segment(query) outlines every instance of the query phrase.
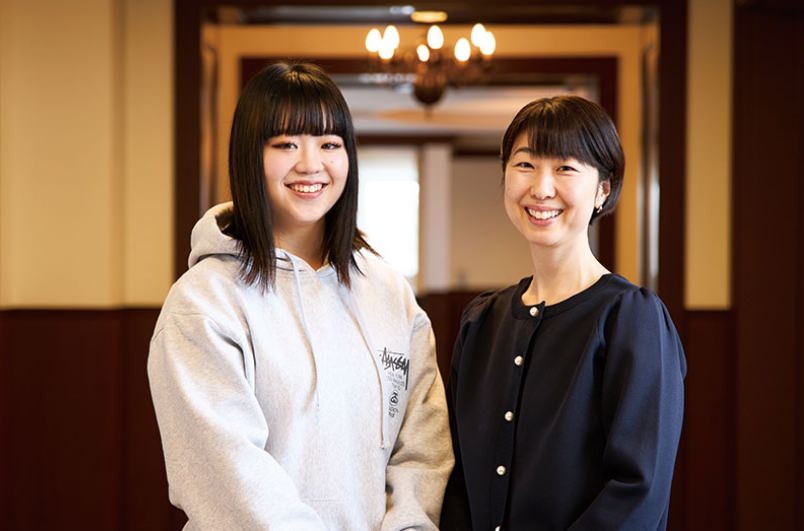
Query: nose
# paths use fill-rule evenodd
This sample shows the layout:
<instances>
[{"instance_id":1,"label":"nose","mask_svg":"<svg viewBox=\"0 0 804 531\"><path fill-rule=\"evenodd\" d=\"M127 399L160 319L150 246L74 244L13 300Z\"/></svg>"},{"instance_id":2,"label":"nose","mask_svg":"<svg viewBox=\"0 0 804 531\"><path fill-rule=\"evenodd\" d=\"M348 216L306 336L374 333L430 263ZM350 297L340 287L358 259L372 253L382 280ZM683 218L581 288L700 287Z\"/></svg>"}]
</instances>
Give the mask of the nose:
<instances>
[{"instance_id":1,"label":"nose","mask_svg":"<svg viewBox=\"0 0 804 531\"><path fill-rule=\"evenodd\" d=\"M531 183L530 190L530 195L536 199L542 200L551 198L555 195L554 178L550 171L542 171L536 173Z\"/></svg>"},{"instance_id":2,"label":"nose","mask_svg":"<svg viewBox=\"0 0 804 531\"><path fill-rule=\"evenodd\" d=\"M302 144L298 152L299 156L295 168L297 173L302 174L315 174L321 172L323 169L323 165L320 152L317 146Z\"/></svg>"}]
</instances>

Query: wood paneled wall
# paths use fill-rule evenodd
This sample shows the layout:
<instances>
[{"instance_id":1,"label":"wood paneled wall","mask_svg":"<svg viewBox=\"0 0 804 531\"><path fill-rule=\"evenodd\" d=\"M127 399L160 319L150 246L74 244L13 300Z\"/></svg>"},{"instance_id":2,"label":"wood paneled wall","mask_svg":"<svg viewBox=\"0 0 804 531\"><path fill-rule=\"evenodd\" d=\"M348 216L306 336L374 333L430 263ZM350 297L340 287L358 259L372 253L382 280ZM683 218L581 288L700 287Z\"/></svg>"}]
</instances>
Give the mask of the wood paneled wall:
<instances>
[{"instance_id":1,"label":"wood paneled wall","mask_svg":"<svg viewBox=\"0 0 804 531\"><path fill-rule=\"evenodd\" d=\"M88 529L173 531L180 529L186 520L182 512L170 507L160 442L147 383L146 366L148 344L158 313L158 309L92 311L70 310L52 311L0 311L0 465L0 529L27 531ZM687 335L684 339L690 368L687 384L687 411L677 481L684 481L683 488L674 493L672 529L722 531L733 530L732 511L733 460L731 438L733 427L730 416L732 332L727 312L693 312L687 315ZM446 374L462 308L476 295L473 291L424 296L420 302L430 315L437 338L441 371Z\"/></svg>"},{"instance_id":2,"label":"wood paneled wall","mask_svg":"<svg viewBox=\"0 0 804 531\"><path fill-rule=\"evenodd\" d=\"M8 530L136 530L168 530L181 528L182 514L170 507L158 433L148 390L145 368L149 340L158 310L20 310L0 312L0 430L2 443L0 493L0 528Z\"/></svg>"},{"instance_id":3,"label":"wood paneled wall","mask_svg":"<svg viewBox=\"0 0 804 531\"><path fill-rule=\"evenodd\" d=\"M804 199L804 46L804 6L799 0L740 1L735 13L734 49L733 222L734 260L733 290L735 347L734 356L736 471L735 485L736 527L738 531L766 529L804 530L804 218L802 206Z\"/></svg>"}]
</instances>

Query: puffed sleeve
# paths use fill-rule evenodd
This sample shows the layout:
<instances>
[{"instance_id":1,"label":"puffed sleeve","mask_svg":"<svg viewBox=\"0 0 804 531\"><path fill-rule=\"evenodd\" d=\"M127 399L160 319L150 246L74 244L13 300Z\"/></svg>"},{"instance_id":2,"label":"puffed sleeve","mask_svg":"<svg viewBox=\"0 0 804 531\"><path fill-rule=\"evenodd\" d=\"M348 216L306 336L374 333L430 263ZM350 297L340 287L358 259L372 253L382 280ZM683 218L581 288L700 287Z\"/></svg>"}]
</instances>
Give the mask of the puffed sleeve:
<instances>
[{"instance_id":1,"label":"puffed sleeve","mask_svg":"<svg viewBox=\"0 0 804 531\"><path fill-rule=\"evenodd\" d=\"M605 365L602 381L602 417L606 440L603 457L603 465L607 478L605 486L590 505L569 529L576 531L591 530L645 531L663 528L666 518L674 465L682 424L684 401L683 381L686 371L686 361L677 332L665 307L655 295L644 289L635 290L623 294L603 323L601 330L605 347Z\"/></svg>"},{"instance_id":2,"label":"puffed sleeve","mask_svg":"<svg viewBox=\"0 0 804 531\"><path fill-rule=\"evenodd\" d=\"M148 364L149 380L165 456L171 502L185 511L189 519L187 530L249 529L285 529L324 530L325 526L312 508L303 503L291 478L265 449L269 434L268 425L248 380L247 341L242 331L227 330L204 315L196 314L183 315L172 314L162 317L151 343Z\"/></svg>"},{"instance_id":3,"label":"puffed sleeve","mask_svg":"<svg viewBox=\"0 0 804 531\"><path fill-rule=\"evenodd\" d=\"M448 429L447 412L443 386L435 355L435 341L430 323L422 311L414 326L411 338L411 358L415 364L412 389L401 428L387 466L386 473L387 512L381 526L382 531L413 530L437 530L444 489L453 465L453 456Z\"/></svg>"}]
</instances>

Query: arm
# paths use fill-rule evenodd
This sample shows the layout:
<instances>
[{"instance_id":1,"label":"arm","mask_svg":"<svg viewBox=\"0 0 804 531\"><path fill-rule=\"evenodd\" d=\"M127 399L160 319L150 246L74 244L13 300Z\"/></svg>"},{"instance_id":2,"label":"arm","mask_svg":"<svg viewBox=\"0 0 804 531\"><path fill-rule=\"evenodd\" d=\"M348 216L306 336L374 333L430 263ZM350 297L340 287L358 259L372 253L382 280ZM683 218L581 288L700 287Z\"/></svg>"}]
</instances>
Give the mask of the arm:
<instances>
[{"instance_id":1,"label":"arm","mask_svg":"<svg viewBox=\"0 0 804 531\"><path fill-rule=\"evenodd\" d=\"M161 435L172 502L186 512L192 529L290 529L323 530L324 526L315 512L301 501L291 478L264 448L269 435L267 422L246 376L250 360L245 360L242 346L248 339L225 332L204 315L166 315L164 326L155 333L151 343L148 364L149 381Z\"/></svg>"},{"instance_id":2,"label":"arm","mask_svg":"<svg viewBox=\"0 0 804 531\"><path fill-rule=\"evenodd\" d=\"M421 319L417 319L411 339L411 361L419 366L415 370L411 391L402 425L386 470L386 513L381 529L387 531L406 529L427 530L437 529L444 489L453 464L443 385L438 371L435 354L435 344L429 321L421 314Z\"/></svg>"},{"instance_id":3,"label":"arm","mask_svg":"<svg viewBox=\"0 0 804 531\"><path fill-rule=\"evenodd\" d=\"M441 531L466 531L471 530L471 518L460 449L455 412L455 394L458 378L458 364L462 347L462 335L459 334L454 347L449 378L447 384L447 398L450 426L455 457L455 465L446 488L443 508L441 516Z\"/></svg>"},{"instance_id":4,"label":"arm","mask_svg":"<svg viewBox=\"0 0 804 531\"><path fill-rule=\"evenodd\" d=\"M605 353L601 398L601 413L607 442L603 454L603 468L607 479L603 489L570 529L575 531L588 530L644 531L664 528L676 453L681 430L683 413L683 380L686 369L683 351L670 317L658 298L644 290L624 294L604 325Z\"/></svg>"}]
</instances>

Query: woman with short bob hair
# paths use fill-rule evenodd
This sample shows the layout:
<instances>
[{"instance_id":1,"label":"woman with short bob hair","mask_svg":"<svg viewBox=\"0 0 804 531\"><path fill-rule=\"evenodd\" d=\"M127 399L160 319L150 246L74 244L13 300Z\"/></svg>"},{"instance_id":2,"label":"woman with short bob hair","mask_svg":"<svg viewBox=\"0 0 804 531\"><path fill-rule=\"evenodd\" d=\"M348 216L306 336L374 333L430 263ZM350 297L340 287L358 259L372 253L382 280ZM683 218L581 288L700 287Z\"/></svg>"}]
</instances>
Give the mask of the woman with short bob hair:
<instances>
[{"instance_id":1,"label":"woman with short bob hair","mask_svg":"<svg viewBox=\"0 0 804 531\"><path fill-rule=\"evenodd\" d=\"M669 313L656 295L607 270L592 254L587 229L594 218L614 211L622 184L625 160L614 125L600 106L575 95L540 99L523 107L506 130L501 147L505 212L530 249L533 274L505 289L479 295L464 311L452 361L447 393L456 462L445 496L442 530L515 530L640 531L665 529L673 469L683 417L683 381L686 371L685 355Z\"/></svg>"},{"instance_id":2,"label":"woman with short bob hair","mask_svg":"<svg viewBox=\"0 0 804 531\"><path fill-rule=\"evenodd\" d=\"M602 204L593 210L591 220L613 213L621 191L625 165L625 159L616 128L606 113L600 106L580 97L558 97L550 99L534 100L519 111L508 127L502 140L501 153L503 177L515 143L525 131L528 135L528 147L536 154L558 158L574 158L583 163L596 168L601 182L608 181L609 192Z\"/></svg>"},{"instance_id":3,"label":"woman with short bob hair","mask_svg":"<svg viewBox=\"0 0 804 531\"><path fill-rule=\"evenodd\" d=\"M358 179L355 139L349 110L338 88L317 66L280 63L265 68L246 84L235 111L230 141L230 179L233 201L212 207L193 228L190 269L173 285L160 314L151 343L147 369L165 457L171 501L188 515L188 529L437 529L444 488L453 463L443 386L437 369L431 323L416 302L407 281L375 255L356 226Z\"/></svg>"}]
</instances>

